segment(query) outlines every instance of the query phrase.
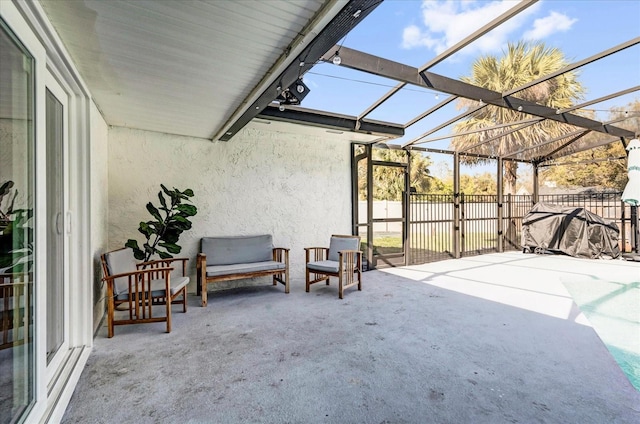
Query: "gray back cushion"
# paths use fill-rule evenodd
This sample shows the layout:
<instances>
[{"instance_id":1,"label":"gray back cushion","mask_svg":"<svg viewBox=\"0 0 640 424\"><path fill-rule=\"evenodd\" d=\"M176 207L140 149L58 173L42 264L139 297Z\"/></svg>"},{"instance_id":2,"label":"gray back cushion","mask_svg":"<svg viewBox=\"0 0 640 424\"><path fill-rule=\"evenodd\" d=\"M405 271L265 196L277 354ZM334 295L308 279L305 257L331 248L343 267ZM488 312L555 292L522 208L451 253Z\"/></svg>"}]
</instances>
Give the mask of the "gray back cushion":
<instances>
[{"instance_id":1,"label":"gray back cushion","mask_svg":"<svg viewBox=\"0 0 640 424\"><path fill-rule=\"evenodd\" d=\"M114 275L128 272L137 271L136 262L134 257L133 250L129 248L127 248L111 252L105 255L109 275ZM116 294L128 293L128 277L122 277L115 279L114 289L115 293Z\"/></svg>"},{"instance_id":2,"label":"gray back cushion","mask_svg":"<svg viewBox=\"0 0 640 424\"><path fill-rule=\"evenodd\" d=\"M327 260L334 261L339 261L339 251L344 250L359 250L359 239L356 237L338 237L332 236L331 238L328 256Z\"/></svg>"},{"instance_id":3,"label":"gray back cushion","mask_svg":"<svg viewBox=\"0 0 640 424\"><path fill-rule=\"evenodd\" d=\"M201 239L201 252L207 255L207 265L225 265L269 261L273 260L272 251L273 247L272 236L269 234L265 235L241 236L215 237L205 237Z\"/></svg>"}]
</instances>

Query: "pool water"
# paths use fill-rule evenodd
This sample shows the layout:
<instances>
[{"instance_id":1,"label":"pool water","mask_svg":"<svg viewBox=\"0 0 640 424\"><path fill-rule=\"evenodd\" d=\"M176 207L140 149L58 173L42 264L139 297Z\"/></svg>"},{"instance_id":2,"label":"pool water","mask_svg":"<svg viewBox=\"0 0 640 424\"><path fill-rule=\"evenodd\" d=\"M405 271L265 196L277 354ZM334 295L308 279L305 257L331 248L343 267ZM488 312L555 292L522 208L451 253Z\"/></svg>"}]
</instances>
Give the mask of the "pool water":
<instances>
[{"instance_id":1,"label":"pool water","mask_svg":"<svg viewBox=\"0 0 640 424\"><path fill-rule=\"evenodd\" d=\"M610 282L596 277L584 280L584 274L580 280L562 280L563 284L610 352L630 381L635 388L640 391L640 271L638 277L630 280L614 276Z\"/></svg>"}]
</instances>

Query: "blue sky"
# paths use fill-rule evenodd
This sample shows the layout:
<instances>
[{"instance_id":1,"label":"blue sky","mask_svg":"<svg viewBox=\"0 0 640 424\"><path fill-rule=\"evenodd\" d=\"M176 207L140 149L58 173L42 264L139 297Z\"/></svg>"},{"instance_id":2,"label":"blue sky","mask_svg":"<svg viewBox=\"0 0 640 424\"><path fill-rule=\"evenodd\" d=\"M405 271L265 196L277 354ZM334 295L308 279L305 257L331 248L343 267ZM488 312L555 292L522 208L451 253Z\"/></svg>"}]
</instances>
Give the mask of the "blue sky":
<instances>
[{"instance_id":1,"label":"blue sky","mask_svg":"<svg viewBox=\"0 0 640 424\"><path fill-rule=\"evenodd\" d=\"M640 36L640 0L543 0L534 4L518 15L445 61L435 66L431 71L456 79L469 74L473 61L481 55L490 54L500 56L508 43L523 40L544 42L547 46L560 48L564 52L568 62L573 63ZM413 66L420 66L508 9L516 5L517 1L496 1L386 0L341 41L342 45ZM358 115L396 84L396 82L330 64L319 64L303 77L311 91L301 104L305 107L352 115ZM587 89L585 101L640 84L640 45L636 46L581 68L579 79ZM403 123L447 97L416 87L408 86L401 94L372 113L369 118ZM405 142L422 134L439 123L459 113L454 103L434 116L407 130L407 135L399 142ZM640 91L614 100L590 106L598 112L598 119L607 120L606 111L613 106L622 106L640 97ZM422 145L426 147L447 148L449 140ZM451 133L448 128L429 137Z\"/></svg>"}]
</instances>

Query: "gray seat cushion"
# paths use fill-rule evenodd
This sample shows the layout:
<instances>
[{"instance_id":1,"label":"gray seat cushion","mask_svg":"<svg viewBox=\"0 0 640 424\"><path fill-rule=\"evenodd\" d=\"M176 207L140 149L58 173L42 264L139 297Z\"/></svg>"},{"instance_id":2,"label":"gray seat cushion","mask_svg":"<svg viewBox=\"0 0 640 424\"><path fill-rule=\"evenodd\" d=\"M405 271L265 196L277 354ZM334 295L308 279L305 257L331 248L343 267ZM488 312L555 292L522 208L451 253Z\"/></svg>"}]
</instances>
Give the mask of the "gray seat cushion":
<instances>
[{"instance_id":1,"label":"gray seat cushion","mask_svg":"<svg viewBox=\"0 0 640 424\"><path fill-rule=\"evenodd\" d=\"M184 287L188 284L190 280L189 277L185 277L179 276L177 277L171 276L170 283L170 291L171 297L177 293ZM165 297L165 282L164 278L161 279L156 279L151 281L151 293L152 297ZM127 289L116 296L116 300L126 300L128 295Z\"/></svg>"},{"instance_id":2,"label":"gray seat cushion","mask_svg":"<svg viewBox=\"0 0 640 424\"><path fill-rule=\"evenodd\" d=\"M239 236L217 237L203 237L201 240L201 253L206 254L207 265L222 265L245 264L270 261L273 259L273 244L271 234L265 235Z\"/></svg>"},{"instance_id":3,"label":"gray seat cushion","mask_svg":"<svg viewBox=\"0 0 640 424\"><path fill-rule=\"evenodd\" d=\"M312 271L323 272L336 273L337 275L339 268L339 262L330 260L324 260L322 261L310 262L307 264L307 268Z\"/></svg>"},{"instance_id":4,"label":"gray seat cushion","mask_svg":"<svg viewBox=\"0 0 640 424\"><path fill-rule=\"evenodd\" d=\"M256 272L260 271L275 270L285 270L285 265L284 263L268 260L270 261L265 261L249 263L243 263L223 265L217 265L207 266L206 271L207 277L222 276L232 274Z\"/></svg>"},{"instance_id":5,"label":"gray seat cushion","mask_svg":"<svg viewBox=\"0 0 640 424\"><path fill-rule=\"evenodd\" d=\"M331 237L329 250L327 259L331 261L339 261L339 251L346 250L359 250L359 239L356 237Z\"/></svg>"}]
</instances>

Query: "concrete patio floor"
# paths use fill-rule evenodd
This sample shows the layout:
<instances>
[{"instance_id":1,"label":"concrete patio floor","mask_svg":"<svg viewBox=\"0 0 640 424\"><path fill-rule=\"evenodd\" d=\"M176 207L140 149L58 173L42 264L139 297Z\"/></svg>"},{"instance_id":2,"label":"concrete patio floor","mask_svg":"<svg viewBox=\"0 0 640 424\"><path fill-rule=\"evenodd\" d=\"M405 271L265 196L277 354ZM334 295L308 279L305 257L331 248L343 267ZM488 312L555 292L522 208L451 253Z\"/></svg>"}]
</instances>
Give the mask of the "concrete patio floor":
<instances>
[{"instance_id":1,"label":"concrete patio floor","mask_svg":"<svg viewBox=\"0 0 640 424\"><path fill-rule=\"evenodd\" d=\"M186 315L175 309L173 332L165 335L163 323L116 327L116 337L107 340L104 326L97 334L93 351L64 416L64 423L523 423L640 423L640 393L634 388L595 331L573 301L562 281L597 280L634 284L636 289L624 292L640 308L640 264L616 260L606 261L511 252L363 273L363 291L348 290L343 301L338 299L337 284L312 286L311 293L304 293L304 281L293 281L290 295L285 295L281 286L246 287L210 294L208 308L200 308L197 296L190 296L190 308ZM628 349L640 342L640 334L630 331Z\"/></svg>"}]
</instances>

